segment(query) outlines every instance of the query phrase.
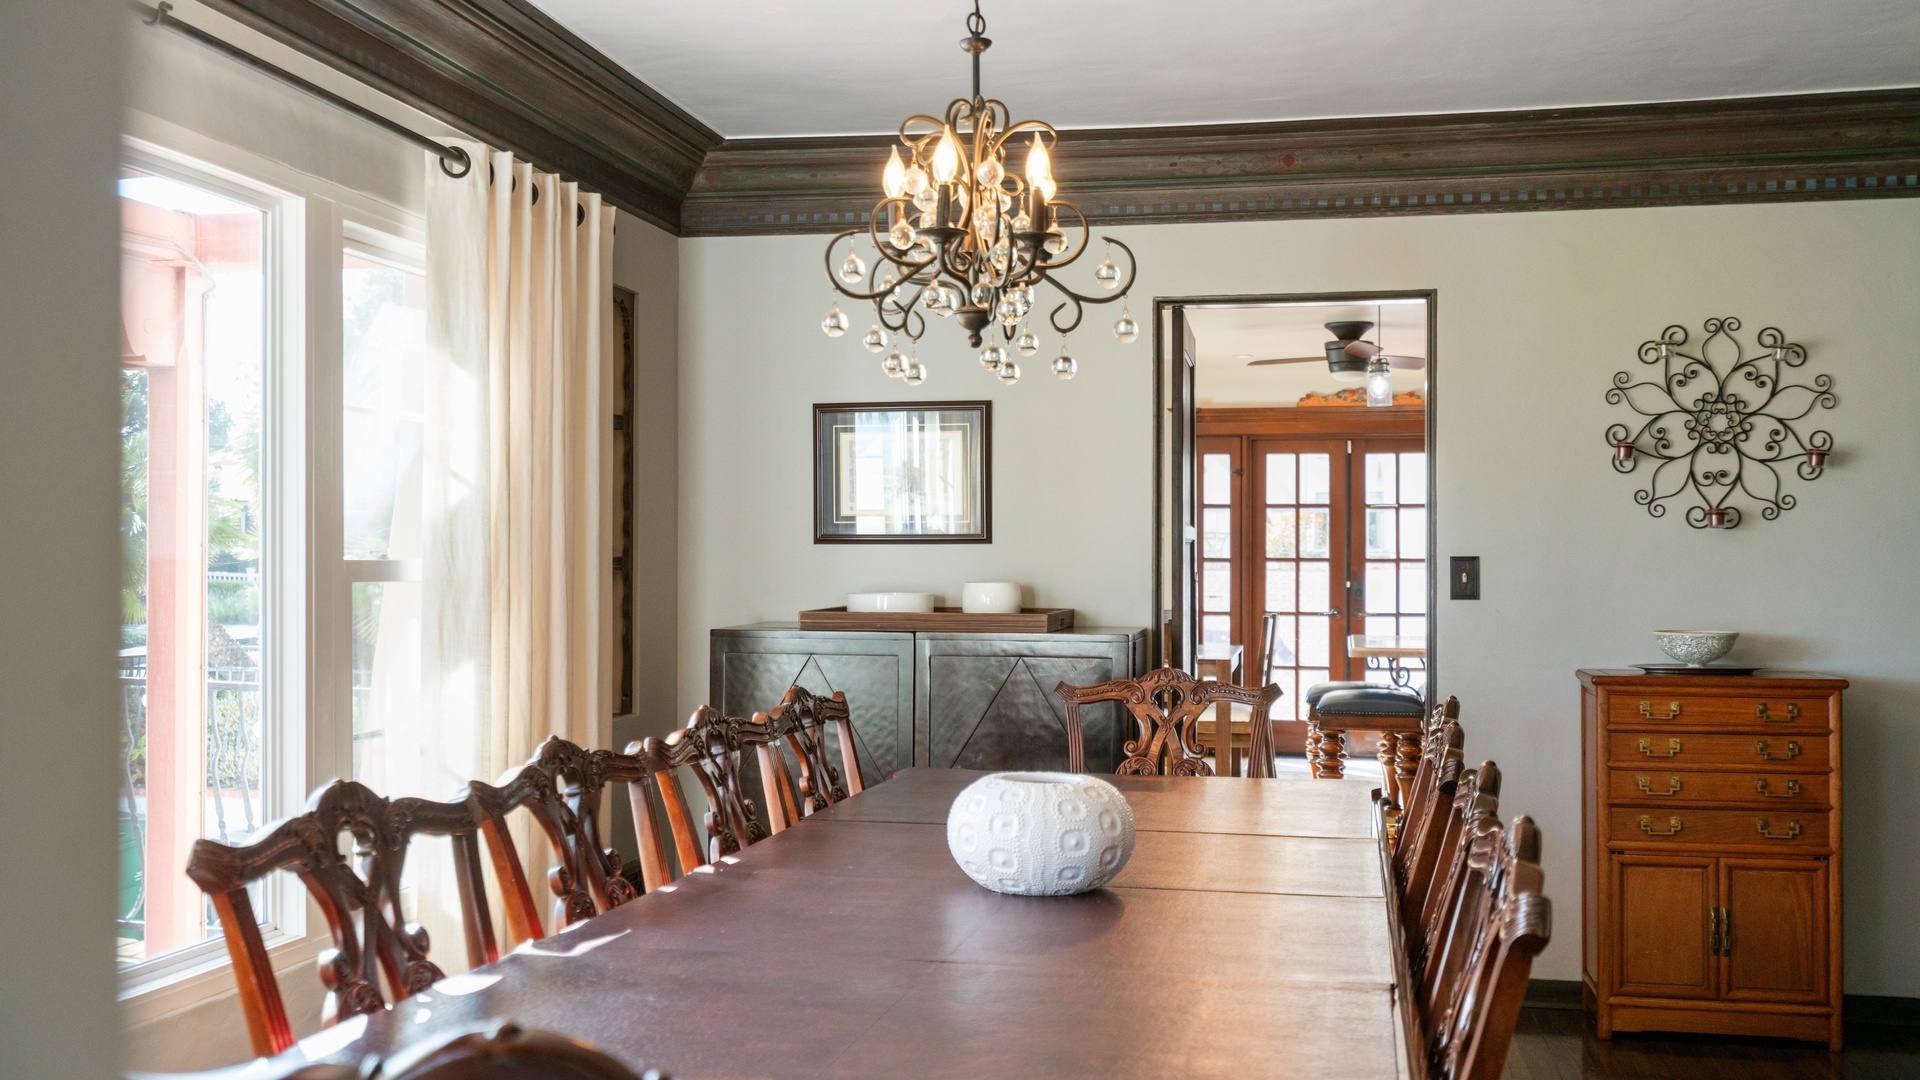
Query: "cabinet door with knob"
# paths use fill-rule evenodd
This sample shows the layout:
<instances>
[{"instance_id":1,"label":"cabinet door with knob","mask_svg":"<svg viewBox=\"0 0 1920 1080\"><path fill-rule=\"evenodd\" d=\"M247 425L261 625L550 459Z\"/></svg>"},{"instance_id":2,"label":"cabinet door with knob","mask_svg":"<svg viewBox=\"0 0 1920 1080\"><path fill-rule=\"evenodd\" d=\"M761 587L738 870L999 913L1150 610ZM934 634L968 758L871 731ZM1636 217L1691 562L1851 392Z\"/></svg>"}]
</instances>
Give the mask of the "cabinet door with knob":
<instances>
[{"instance_id":1,"label":"cabinet door with knob","mask_svg":"<svg viewBox=\"0 0 1920 1080\"><path fill-rule=\"evenodd\" d=\"M1640 671L1582 671L1583 855L1588 912L1584 953L1586 999L1601 1039L1617 1031L1671 1031L1792 1037L1841 1046L1841 694L1848 683L1830 676L1796 673L1649 675Z\"/></svg>"}]
</instances>

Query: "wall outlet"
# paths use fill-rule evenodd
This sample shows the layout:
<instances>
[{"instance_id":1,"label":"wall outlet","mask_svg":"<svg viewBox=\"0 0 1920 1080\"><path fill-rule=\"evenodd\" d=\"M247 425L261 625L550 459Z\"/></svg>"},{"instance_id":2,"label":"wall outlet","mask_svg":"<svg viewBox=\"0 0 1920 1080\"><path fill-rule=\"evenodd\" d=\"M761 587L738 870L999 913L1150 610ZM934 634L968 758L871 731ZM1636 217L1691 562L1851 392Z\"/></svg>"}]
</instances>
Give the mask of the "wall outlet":
<instances>
[{"instance_id":1,"label":"wall outlet","mask_svg":"<svg viewBox=\"0 0 1920 1080\"><path fill-rule=\"evenodd\" d=\"M1456 600L1480 600L1480 559L1476 556L1455 556L1449 558L1450 598Z\"/></svg>"}]
</instances>

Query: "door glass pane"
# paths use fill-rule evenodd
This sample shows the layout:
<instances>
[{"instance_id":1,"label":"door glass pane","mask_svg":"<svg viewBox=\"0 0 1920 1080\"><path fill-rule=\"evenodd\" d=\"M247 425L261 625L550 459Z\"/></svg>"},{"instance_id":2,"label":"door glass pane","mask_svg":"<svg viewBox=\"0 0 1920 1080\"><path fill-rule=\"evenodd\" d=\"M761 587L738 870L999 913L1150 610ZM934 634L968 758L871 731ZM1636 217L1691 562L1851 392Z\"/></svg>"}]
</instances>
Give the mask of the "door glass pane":
<instances>
[{"instance_id":1,"label":"door glass pane","mask_svg":"<svg viewBox=\"0 0 1920 1080\"><path fill-rule=\"evenodd\" d=\"M205 187L125 168L120 174L122 339L121 514L122 584L119 662L121 740L116 951L123 966L156 957L221 934L204 896L180 871L196 838L238 841L266 822L268 730L263 710L265 468L267 264L264 255L265 213ZM271 914L256 894L257 914Z\"/></svg>"},{"instance_id":2,"label":"door glass pane","mask_svg":"<svg viewBox=\"0 0 1920 1080\"><path fill-rule=\"evenodd\" d=\"M1365 492L1365 503L1375 505L1394 502L1396 455L1389 453L1367 453L1364 460Z\"/></svg>"},{"instance_id":3,"label":"door glass pane","mask_svg":"<svg viewBox=\"0 0 1920 1080\"><path fill-rule=\"evenodd\" d=\"M1290 612L1295 610L1295 563L1284 561L1268 561L1266 573L1266 609L1271 612Z\"/></svg>"},{"instance_id":4,"label":"door glass pane","mask_svg":"<svg viewBox=\"0 0 1920 1080\"><path fill-rule=\"evenodd\" d=\"M1203 567L1202 596L1203 610L1211 612L1228 612L1232 609L1230 603L1231 581L1231 564L1227 562L1206 562Z\"/></svg>"},{"instance_id":5,"label":"door glass pane","mask_svg":"<svg viewBox=\"0 0 1920 1080\"><path fill-rule=\"evenodd\" d=\"M1397 566L1393 563L1371 563L1366 564L1365 589L1366 610L1370 613L1394 613L1397 609Z\"/></svg>"},{"instance_id":6,"label":"door glass pane","mask_svg":"<svg viewBox=\"0 0 1920 1080\"><path fill-rule=\"evenodd\" d=\"M1400 564L1399 601L1398 610L1404 614L1424 614L1427 594L1426 567L1425 562L1405 562Z\"/></svg>"},{"instance_id":7,"label":"door glass pane","mask_svg":"<svg viewBox=\"0 0 1920 1080\"><path fill-rule=\"evenodd\" d=\"M1424 504L1426 500L1426 456L1425 451L1399 454L1400 497L1398 501L1407 504Z\"/></svg>"},{"instance_id":8,"label":"door glass pane","mask_svg":"<svg viewBox=\"0 0 1920 1080\"><path fill-rule=\"evenodd\" d=\"M1226 648L1230 645L1231 617L1227 615L1203 615L1201 648Z\"/></svg>"},{"instance_id":9,"label":"door glass pane","mask_svg":"<svg viewBox=\"0 0 1920 1080\"><path fill-rule=\"evenodd\" d=\"M1328 454L1299 454L1300 472L1300 503L1324 505L1330 503L1330 458Z\"/></svg>"},{"instance_id":10,"label":"door glass pane","mask_svg":"<svg viewBox=\"0 0 1920 1080\"><path fill-rule=\"evenodd\" d=\"M1304 557L1328 557L1330 548L1329 528L1330 524L1330 511L1323 509L1304 509L1300 512L1300 554Z\"/></svg>"},{"instance_id":11,"label":"door glass pane","mask_svg":"<svg viewBox=\"0 0 1920 1080\"><path fill-rule=\"evenodd\" d=\"M1300 601L1298 610L1316 612L1328 610L1330 606L1330 582L1329 563L1322 561L1308 561L1300 564Z\"/></svg>"},{"instance_id":12,"label":"door glass pane","mask_svg":"<svg viewBox=\"0 0 1920 1080\"><path fill-rule=\"evenodd\" d=\"M1211 558L1229 558L1232 552L1231 507L1211 507L1203 510L1203 556Z\"/></svg>"},{"instance_id":13,"label":"door glass pane","mask_svg":"<svg viewBox=\"0 0 1920 1080\"><path fill-rule=\"evenodd\" d=\"M1389 637L1396 636L1398 632L1398 627L1394 616L1384 616L1368 615L1365 620L1364 635L1371 637Z\"/></svg>"},{"instance_id":14,"label":"door glass pane","mask_svg":"<svg viewBox=\"0 0 1920 1080\"><path fill-rule=\"evenodd\" d=\"M419 490L423 416L422 377L425 348L425 282L422 273L350 249L343 254L341 279L343 314L343 461L344 557L349 559L418 558L420 554Z\"/></svg>"},{"instance_id":15,"label":"door glass pane","mask_svg":"<svg viewBox=\"0 0 1920 1080\"><path fill-rule=\"evenodd\" d=\"M1266 513L1267 527L1266 531L1265 554L1270 558L1292 558L1298 554L1295 540L1297 512L1291 509L1280 510L1270 509Z\"/></svg>"},{"instance_id":16,"label":"door glass pane","mask_svg":"<svg viewBox=\"0 0 1920 1080\"><path fill-rule=\"evenodd\" d=\"M1397 632L1402 636L1424 638L1426 634L1427 620L1423 617L1401 617L1398 622Z\"/></svg>"},{"instance_id":17,"label":"door glass pane","mask_svg":"<svg viewBox=\"0 0 1920 1080\"><path fill-rule=\"evenodd\" d=\"M1271 453L1266 455L1266 502L1270 504L1291 504L1295 502L1295 455L1290 453Z\"/></svg>"},{"instance_id":18,"label":"door glass pane","mask_svg":"<svg viewBox=\"0 0 1920 1080\"><path fill-rule=\"evenodd\" d=\"M1210 453L1202 455L1202 502L1209 504L1228 504L1231 500L1231 458L1229 454Z\"/></svg>"},{"instance_id":19,"label":"door glass pane","mask_svg":"<svg viewBox=\"0 0 1920 1080\"><path fill-rule=\"evenodd\" d=\"M1426 552L1426 512L1423 507L1397 510L1399 529L1398 555L1402 558L1424 559ZM1390 548L1379 553L1382 557L1391 557L1394 553ZM1369 556L1376 554L1370 549ZM1390 511L1379 511L1384 515Z\"/></svg>"},{"instance_id":20,"label":"door glass pane","mask_svg":"<svg viewBox=\"0 0 1920 1080\"><path fill-rule=\"evenodd\" d=\"M1391 509L1366 509L1365 514L1366 544L1364 549L1368 558L1393 558L1396 553L1396 511Z\"/></svg>"},{"instance_id":21,"label":"door glass pane","mask_svg":"<svg viewBox=\"0 0 1920 1080\"><path fill-rule=\"evenodd\" d=\"M1304 720L1302 713L1304 707L1300 703L1298 691L1299 683L1293 668L1275 668L1268 677L1268 681L1279 686L1281 694L1270 710L1270 717L1282 720Z\"/></svg>"},{"instance_id":22,"label":"door glass pane","mask_svg":"<svg viewBox=\"0 0 1920 1080\"><path fill-rule=\"evenodd\" d=\"M1330 620L1326 617L1302 615L1299 621L1299 652L1301 665L1329 665Z\"/></svg>"}]
</instances>

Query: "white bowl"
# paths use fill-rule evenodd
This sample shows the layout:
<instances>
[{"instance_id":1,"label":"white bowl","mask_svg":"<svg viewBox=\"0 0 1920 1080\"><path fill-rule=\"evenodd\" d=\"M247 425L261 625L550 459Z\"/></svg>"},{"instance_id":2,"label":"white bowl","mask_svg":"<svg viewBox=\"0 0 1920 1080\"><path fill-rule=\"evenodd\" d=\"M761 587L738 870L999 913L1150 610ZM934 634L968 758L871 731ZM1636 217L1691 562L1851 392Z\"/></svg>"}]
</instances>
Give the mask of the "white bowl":
<instances>
[{"instance_id":1,"label":"white bowl","mask_svg":"<svg viewBox=\"0 0 1920 1080\"><path fill-rule=\"evenodd\" d=\"M937 594L920 592L886 591L885 592L848 593L846 607L849 612L931 612L936 608Z\"/></svg>"},{"instance_id":2,"label":"white bowl","mask_svg":"<svg viewBox=\"0 0 1920 1080\"><path fill-rule=\"evenodd\" d=\"M1019 613L1021 609L1020 585L1013 582L968 582L963 585L961 606L964 613L987 613L1000 614Z\"/></svg>"},{"instance_id":3,"label":"white bowl","mask_svg":"<svg viewBox=\"0 0 1920 1080\"><path fill-rule=\"evenodd\" d=\"M1654 631L1655 636L1663 651L1674 660L1692 667L1706 666L1728 654L1739 636L1738 632L1687 630L1683 631Z\"/></svg>"},{"instance_id":4,"label":"white bowl","mask_svg":"<svg viewBox=\"0 0 1920 1080\"><path fill-rule=\"evenodd\" d=\"M1009 772L986 775L963 790L951 806L946 829L950 851L960 868L981 886L1005 894L1035 896L1066 895L1088 891L1106 884L1126 865L1135 844L1133 813L1124 797L1114 785L1091 775L1051 772Z\"/></svg>"}]
</instances>

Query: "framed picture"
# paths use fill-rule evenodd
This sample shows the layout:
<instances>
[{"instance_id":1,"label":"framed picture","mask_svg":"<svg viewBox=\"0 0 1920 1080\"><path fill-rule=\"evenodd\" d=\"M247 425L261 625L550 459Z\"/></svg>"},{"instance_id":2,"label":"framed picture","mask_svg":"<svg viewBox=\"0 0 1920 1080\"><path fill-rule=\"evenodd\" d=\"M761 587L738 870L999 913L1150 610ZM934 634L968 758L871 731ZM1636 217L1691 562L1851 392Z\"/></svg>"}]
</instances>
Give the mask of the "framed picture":
<instances>
[{"instance_id":1,"label":"framed picture","mask_svg":"<svg viewBox=\"0 0 1920 1080\"><path fill-rule=\"evenodd\" d=\"M814 410L815 542L991 542L990 407L989 401L816 404Z\"/></svg>"}]
</instances>

